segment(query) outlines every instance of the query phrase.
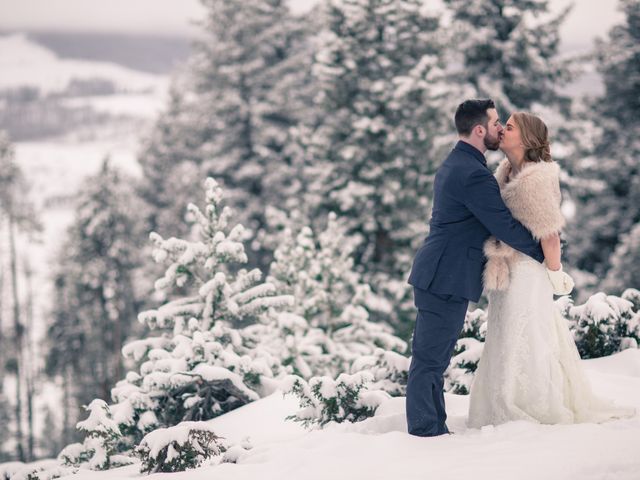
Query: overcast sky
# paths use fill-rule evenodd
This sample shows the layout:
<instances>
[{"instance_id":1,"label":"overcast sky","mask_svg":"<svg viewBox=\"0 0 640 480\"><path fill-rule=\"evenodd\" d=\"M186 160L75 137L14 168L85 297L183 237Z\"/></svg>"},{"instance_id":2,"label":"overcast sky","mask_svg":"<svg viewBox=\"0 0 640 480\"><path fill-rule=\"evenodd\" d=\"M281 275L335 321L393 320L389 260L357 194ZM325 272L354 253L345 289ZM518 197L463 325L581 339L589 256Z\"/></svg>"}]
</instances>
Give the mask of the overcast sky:
<instances>
[{"instance_id":1,"label":"overcast sky","mask_svg":"<svg viewBox=\"0 0 640 480\"><path fill-rule=\"evenodd\" d=\"M198 0L0 0L0 30L51 30L142 33L163 33L173 35L191 35L198 30L191 24L191 20L201 18L203 9ZM570 17L563 26L562 32L565 49L589 46L595 36L604 36L610 27L623 17L617 10L617 0L574 0L575 7ZM293 10L299 13L308 9L318 0L290 0ZM571 0L549 0L552 9L557 11L569 4Z\"/></svg>"}]
</instances>

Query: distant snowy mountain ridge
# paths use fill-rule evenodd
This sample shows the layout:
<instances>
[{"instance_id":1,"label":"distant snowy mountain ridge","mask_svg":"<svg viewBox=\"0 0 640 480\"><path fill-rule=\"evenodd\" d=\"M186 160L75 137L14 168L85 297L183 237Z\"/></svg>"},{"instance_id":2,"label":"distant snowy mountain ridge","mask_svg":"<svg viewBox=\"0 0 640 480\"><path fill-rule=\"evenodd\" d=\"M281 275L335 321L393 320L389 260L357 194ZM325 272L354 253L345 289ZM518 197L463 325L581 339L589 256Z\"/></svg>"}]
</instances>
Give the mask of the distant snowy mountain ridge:
<instances>
[{"instance_id":1,"label":"distant snowy mountain ridge","mask_svg":"<svg viewBox=\"0 0 640 480\"><path fill-rule=\"evenodd\" d=\"M44 94L62 91L66 90L73 80L91 80L100 79L108 81L115 85L120 92L142 92L164 88L167 82L166 76L155 75L141 72L112 63L104 62L60 58L50 50L32 41L23 33L0 36L0 90L5 90L28 86L37 88Z\"/></svg>"}]
</instances>

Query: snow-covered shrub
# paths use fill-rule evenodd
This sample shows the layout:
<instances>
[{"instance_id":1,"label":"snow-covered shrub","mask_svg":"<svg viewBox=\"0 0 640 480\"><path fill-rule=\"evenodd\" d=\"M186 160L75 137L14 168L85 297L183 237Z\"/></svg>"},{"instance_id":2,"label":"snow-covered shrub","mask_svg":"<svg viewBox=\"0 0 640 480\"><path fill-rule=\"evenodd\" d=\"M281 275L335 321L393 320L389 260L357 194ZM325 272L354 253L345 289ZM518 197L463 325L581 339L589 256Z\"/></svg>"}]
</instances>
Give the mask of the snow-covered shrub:
<instances>
[{"instance_id":1,"label":"snow-covered shrub","mask_svg":"<svg viewBox=\"0 0 640 480\"><path fill-rule=\"evenodd\" d=\"M487 312L479 308L477 308L472 311L467 311L463 327L459 338L474 338L483 343L485 340L487 325ZM460 353L462 350L462 345L456 347L455 353Z\"/></svg>"},{"instance_id":2,"label":"snow-covered shrub","mask_svg":"<svg viewBox=\"0 0 640 480\"><path fill-rule=\"evenodd\" d=\"M13 480L51 480L76 473L77 469L58 465L57 461L53 459L45 459L25 464L18 462L12 462L11 467L3 470L0 465L0 479Z\"/></svg>"},{"instance_id":3,"label":"snow-covered shrub","mask_svg":"<svg viewBox=\"0 0 640 480\"><path fill-rule=\"evenodd\" d=\"M236 463L243 454L247 451L253 448L253 446L250 441L248 437L245 437L239 444L235 444L228 446L224 452L222 459L222 463Z\"/></svg>"},{"instance_id":4,"label":"snow-covered shrub","mask_svg":"<svg viewBox=\"0 0 640 480\"><path fill-rule=\"evenodd\" d=\"M572 333L581 357L585 358L595 358L610 355L625 348L637 347L640 337L640 314L633 311L634 304L630 301L623 298L599 292L590 297L583 305L573 306L566 309Z\"/></svg>"},{"instance_id":5,"label":"snow-covered shrub","mask_svg":"<svg viewBox=\"0 0 640 480\"><path fill-rule=\"evenodd\" d=\"M94 453L95 452L88 448L82 443L73 443L64 447L62 451L58 455L58 459L63 465L76 466L90 461Z\"/></svg>"},{"instance_id":6,"label":"snow-covered shrub","mask_svg":"<svg viewBox=\"0 0 640 480\"><path fill-rule=\"evenodd\" d=\"M631 302L633 304L633 308L634 312L640 312L640 290L633 288L628 288L622 293L621 297L626 300Z\"/></svg>"},{"instance_id":7,"label":"snow-covered shrub","mask_svg":"<svg viewBox=\"0 0 640 480\"><path fill-rule=\"evenodd\" d=\"M11 476L18 472L20 470L25 467L25 463L17 461L8 462L0 463L0 480L10 480Z\"/></svg>"},{"instance_id":8,"label":"snow-covered shrub","mask_svg":"<svg viewBox=\"0 0 640 480\"><path fill-rule=\"evenodd\" d=\"M141 473L172 472L177 472L198 467L207 459L222 454L225 450L220 438L214 432L212 427L205 422L183 422L173 427L157 429L146 435L136 449L136 453L141 459Z\"/></svg>"},{"instance_id":9,"label":"snow-covered shrub","mask_svg":"<svg viewBox=\"0 0 640 480\"><path fill-rule=\"evenodd\" d=\"M456 352L451 359L449 366L444 376L445 384L445 390L455 394L466 395L470 393L470 388L484 347L484 343L472 337L463 337L458 340L455 349Z\"/></svg>"},{"instance_id":10,"label":"snow-covered shrub","mask_svg":"<svg viewBox=\"0 0 640 480\"><path fill-rule=\"evenodd\" d=\"M292 415L286 417L286 419L301 422L306 428L316 424L322 427L330 422L341 423L345 421L352 422L358 422L374 415L376 409L383 401L391 398L389 394L381 390L370 390L369 386L373 380L371 372L359 372L352 375L342 373L335 380L329 377L313 377L307 382L302 378L294 376L287 377L281 384L284 393L290 393L296 395L299 399L301 410Z\"/></svg>"},{"instance_id":11,"label":"snow-covered shrub","mask_svg":"<svg viewBox=\"0 0 640 480\"><path fill-rule=\"evenodd\" d=\"M118 444L122 436L118 424L113 418L110 408L103 400L95 399L86 408L89 412L89 418L77 423L77 428L87 434L83 442L67 445L58 455L58 459L63 465L76 467L82 465L93 470L105 470L132 463L132 458L118 454Z\"/></svg>"},{"instance_id":12,"label":"snow-covered shrub","mask_svg":"<svg viewBox=\"0 0 640 480\"><path fill-rule=\"evenodd\" d=\"M371 390L383 390L393 397L402 396L406 396L406 388L410 363L410 358L395 352L379 348L374 351L373 355L363 356L355 360L351 367L351 374L359 372L366 371L371 373L373 377L373 381L369 387Z\"/></svg>"},{"instance_id":13,"label":"snow-covered shrub","mask_svg":"<svg viewBox=\"0 0 640 480\"><path fill-rule=\"evenodd\" d=\"M456 344L449 366L444 375L445 382L444 387L445 390L455 394L465 395L469 393L471 384L483 350L487 326L487 313L483 310L479 308L466 313L464 324L459 338Z\"/></svg>"}]
</instances>

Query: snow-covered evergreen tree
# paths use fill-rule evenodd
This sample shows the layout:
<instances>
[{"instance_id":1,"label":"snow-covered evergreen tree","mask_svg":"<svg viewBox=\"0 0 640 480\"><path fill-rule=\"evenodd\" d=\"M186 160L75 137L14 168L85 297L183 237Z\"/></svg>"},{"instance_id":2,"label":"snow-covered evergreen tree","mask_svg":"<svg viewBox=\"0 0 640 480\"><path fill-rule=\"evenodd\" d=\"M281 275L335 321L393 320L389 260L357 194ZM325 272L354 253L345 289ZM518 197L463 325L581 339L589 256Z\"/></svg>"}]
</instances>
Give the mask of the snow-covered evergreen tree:
<instances>
[{"instance_id":1,"label":"snow-covered evergreen tree","mask_svg":"<svg viewBox=\"0 0 640 480\"><path fill-rule=\"evenodd\" d=\"M152 206L153 229L172 230L183 236L186 232L181 224L184 214L184 188L192 191L199 178L209 175L215 176L226 190L229 204L236 209L238 221L252 231L255 247L247 250L251 265L267 266L259 249L259 234L264 225L264 205L282 203L295 180L287 172L290 162L287 146L291 129L308 110L310 45L308 39L312 23L306 19L293 17L285 0L202 0L207 14L202 24L205 35L195 42L195 49L181 79L177 79L169 108L159 122L140 160L147 179L143 188L146 197Z\"/></svg>"},{"instance_id":2,"label":"snow-covered evergreen tree","mask_svg":"<svg viewBox=\"0 0 640 480\"><path fill-rule=\"evenodd\" d=\"M602 288L607 291L612 293L619 294L623 292L626 287L635 287L640 288L640 255L640 223L638 223L628 233L624 234L620 237L620 241L610 259L610 268L605 279L602 283Z\"/></svg>"},{"instance_id":3,"label":"snow-covered evergreen tree","mask_svg":"<svg viewBox=\"0 0 640 480\"><path fill-rule=\"evenodd\" d=\"M140 313L139 320L161 335L131 342L123 348L124 355L142 363L138 373L132 371L112 390L114 418L134 445L145 432L161 427L173 426L180 422L209 419L257 399L274 388L269 379L280 373L281 363L264 349L257 349L250 336L243 337L241 327L262 322L270 322L278 310L293 303L289 295L279 295L273 284L261 281L260 269L247 270L239 267L248 261L242 241L244 229L241 224L230 226L231 209L227 206L222 207L222 188L210 177L206 182L206 206L203 211L191 203L188 207L190 221L197 225L199 239L191 241L174 238L164 239L156 233L151 234L155 260L167 266L164 276L156 281L156 289L170 292L178 288L192 293L188 296L176 298L158 308Z\"/></svg>"},{"instance_id":4,"label":"snow-covered evergreen tree","mask_svg":"<svg viewBox=\"0 0 640 480\"><path fill-rule=\"evenodd\" d=\"M47 343L47 370L50 375L59 376L67 383L78 409L95 398L110 399L110 389L124 374L120 351L127 337L140 306L139 294L136 290L135 271L140 266L141 230L142 226L138 215L139 205L129 179L105 161L100 171L85 181L77 198L76 217L68 230L56 276L55 302L53 320L48 328ZM72 424L78 419L80 411L70 413Z\"/></svg>"},{"instance_id":5,"label":"snow-covered evergreen tree","mask_svg":"<svg viewBox=\"0 0 640 480\"><path fill-rule=\"evenodd\" d=\"M291 312L301 318L299 324L308 323L308 332L315 331L315 337L323 353L319 355L305 355L297 360L304 359L308 369L307 373L297 372L307 379L312 375L326 375L335 376L342 372L348 372L353 361L364 355L371 355L379 348L404 353L407 347L405 342L394 335L392 329L384 323L371 321L370 312L388 313L393 309L386 300L375 294L354 267L353 254L356 240L348 235L333 211L328 216L325 229L316 234L302 215L295 211L288 217L281 212L271 209L272 222L280 228L278 248L274 252L274 260L271 265L269 279L280 291L292 295L295 301Z\"/></svg>"},{"instance_id":6,"label":"snow-covered evergreen tree","mask_svg":"<svg viewBox=\"0 0 640 480\"><path fill-rule=\"evenodd\" d=\"M288 312L281 312L273 316L271 321L248 326L243 329L243 337L258 351L264 351L278 360L281 364L284 372L297 375L307 379L315 375L331 373L344 370L344 359L338 354L339 349L327 333L320 328L312 327L304 317Z\"/></svg>"},{"instance_id":7,"label":"snow-covered evergreen tree","mask_svg":"<svg viewBox=\"0 0 640 480\"><path fill-rule=\"evenodd\" d=\"M451 27L448 31L451 47L448 51L450 57L449 70L455 80L465 82L472 86L475 97L493 98L504 124L513 111L529 111L540 116L549 128L552 155L564 170L572 171L573 165L584 153L585 142L582 135L589 132L591 126L578 102L573 102L569 96L561 90L581 69L579 60L559 55L560 29L570 11L570 6L557 15L551 15L548 0L444 0L451 14ZM563 192L567 193L569 177L565 174L561 177ZM499 159L501 154L487 155L490 163Z\"/></svg>"},{"instance_id":8,"label":"snow-covered evergreen tree","mask_svg":"<svg viewBox=\"0 0 640 480\"><path fill-rule=\"evenodd\" d=\"M304 317L309 323L330 333L341 326L339 316L347 305L364 305L368 299L374 298L368 286L362 283L360 274L354 271L352 255L355 239L346 235L335 214L329 215L326 229L318 236L309 225L309 220L296 209L289 214L274 208L269 208L267 212L272 229L277 231L275 238L277 246L274 252L274 260L270 265L269 278L279 289L293 296L295 301L291 312Z\"/></svg>"},{"instance_id":9,"label":"snow-covered evergreen tree","mask_svg":"<svg viewBox=\"0 0 640 480\"><path fill-rule=\"evenodd\" d=\"M473 85L479 97L491 98L497 102L500 113L507 116L515 110L530 110L535 103L549 107L563 102L568 107L568 100L558 93L558 87L566 82L570 75L566 60L558 58L558 48L560 40L560 27L568 14L569 7L557 16L550 18L548 0L444 0L450 9L453 20L453 44L462 61L457 76Z\"/></svg>"},{"instance_id":10,"label":"snow-covered evergreen tree","mask_svg":"<svg viewBox=\"0 0 640 480\"><path fill-rule=\"evenodd\" d=\"M610 279L605 279L617 256L616 249L622 242L629 242L628 246L620 246L620 251L633 250L634 235L632 231L640 222L640 145L638 141L640 134L640 83L637 79L640 74L640 0L620 0L619 5L624 15L624 21L610 30L608 39L597 43L596 66L604 81L605 91L589 105L596 130L588 141L595 145L576 166L583 180L581 189L575 192L576 208L580 213L579 219L569 228L569 254L571 261L576 267L596 274L603 290L609 284L618 290L623 287L619 284L612 285L613 277L622 274L619 264ZM630 256L626 261L627 272L636 271L640 264ZM632 288L638 285L625 285Z\"/></svg>"},{"instance_id":11,"label":"snow-covered evergreen tree","mask_svg":"<svg viewBox=\"0 0 640 480\"><path fill-rule=\"evenodd\" d=\"M77 424L77 428L86 434L83 444L77 443L69 445L62 450L58 456L58 460L64 465L77 467L81 465L92 470L105 470L119 466L134 463L132 458L118 454L118 444L122 436L118 423L114 420L109 407L105 401L95 398L86 408L90 416Z\"/></svg>"},{"instance_id":12,"label":"snow-covered evergreen tree","mask_svg":"<svg viewBox=\"0 0 640 480\"><path fill-rule=\"evenodd\" d=\"M323 113L305 141L306 176L313 179L305 193L306 203L310 205L314 222L322 222L327 211L334 211L347 219L348 233L361 239L353 254L356 267L366 273L365 279L377 291L392 300L404 323L412 305L406 279L414 253L425 233L430 207L432 175L453 140L451 122L456 103L464 94L447 81L444 70L443 46L438 28L438 18L427 11L420 0L342 0L327 2L324 11L324 29L319 40L312 69L319 85L315 108Z\"/></svg>"}]
</instances>

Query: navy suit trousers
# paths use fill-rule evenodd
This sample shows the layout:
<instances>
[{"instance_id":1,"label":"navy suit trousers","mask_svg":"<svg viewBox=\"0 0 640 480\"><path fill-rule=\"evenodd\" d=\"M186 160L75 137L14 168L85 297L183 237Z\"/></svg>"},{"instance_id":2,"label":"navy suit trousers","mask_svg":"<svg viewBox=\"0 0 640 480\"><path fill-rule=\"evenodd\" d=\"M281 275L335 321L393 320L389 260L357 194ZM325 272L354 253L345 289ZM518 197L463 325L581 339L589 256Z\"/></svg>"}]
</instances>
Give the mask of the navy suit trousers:
<instances>
[{"instance_id":1,"label":"navy suit trousers","mask_svg":"<svg viewBox=\"0 0 640 480\"><path fill-rule=\"evenodd\" d=\"M410 434L420 436L434 436L448 433L443 388L443 375L449 364L453 351L462 329L469 301L464 298L453 295L438 294L425 290L414 288L415 303L418 310L412 341L412 356L408 378L406 397L406 411L408 430Z\"/></svg>"}]
</instances>

